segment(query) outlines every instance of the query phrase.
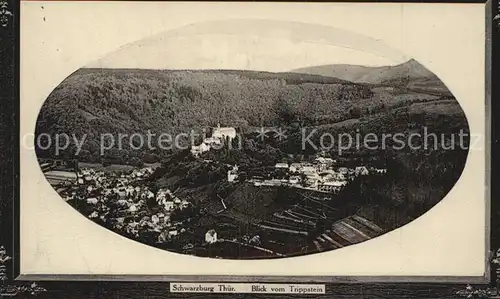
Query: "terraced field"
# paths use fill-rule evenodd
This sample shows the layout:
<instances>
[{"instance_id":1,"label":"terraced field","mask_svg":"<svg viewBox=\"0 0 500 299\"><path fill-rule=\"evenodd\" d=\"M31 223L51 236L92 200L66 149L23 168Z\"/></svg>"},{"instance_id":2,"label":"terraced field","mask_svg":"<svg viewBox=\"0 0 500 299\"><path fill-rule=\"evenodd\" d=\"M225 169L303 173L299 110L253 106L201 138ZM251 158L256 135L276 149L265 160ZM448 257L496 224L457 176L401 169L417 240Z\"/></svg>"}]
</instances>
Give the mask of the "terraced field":
<instances>
[{"instance_id":1,"label":"terraced field","mask_svg":"<svg viewBox=\"0 0 500 299\"><path fill-rule=\"evenodd\" d=\"M356 215L354 215L343 219L334 223L330 229L328 229L322 234L312 241L317 250L321 252L322 251L340 248L346 246L362 242L378 236L384 233L384 230L372 222L366 219Z\"/></svg>"},{"instance_id":2,"label":"terraced field","mask_svg":"<svg viewBox=\"0 0 500 299\"><path fill-rule=\"evenodd\" d=\"M248 253L246 249L236 249L241 242L245 243L244 239L259 236L259 244L249 251L254 252L258 246L259 256L275 257L292 256L327 251L362 242L376 237L386 232L376 224L369 220L356 215L346 214L341 208L343 204L333 197L328 197L308 191L298 191L287 196L284 201L277 204L272 199L276 196L278 191L274 188L256 189L250 184L244 184L227 198L227 209L215 213L215 207L211 214L222 223L231 223L235 229L223 230L219 226L215 226L221 238L227 240L223 246L224 250L235 250L241 254L238 258L257 258L257 256L250 256L241 253ZM229 254L232 258L236 258L236 254Z\"/></svg>"}]
</instances>

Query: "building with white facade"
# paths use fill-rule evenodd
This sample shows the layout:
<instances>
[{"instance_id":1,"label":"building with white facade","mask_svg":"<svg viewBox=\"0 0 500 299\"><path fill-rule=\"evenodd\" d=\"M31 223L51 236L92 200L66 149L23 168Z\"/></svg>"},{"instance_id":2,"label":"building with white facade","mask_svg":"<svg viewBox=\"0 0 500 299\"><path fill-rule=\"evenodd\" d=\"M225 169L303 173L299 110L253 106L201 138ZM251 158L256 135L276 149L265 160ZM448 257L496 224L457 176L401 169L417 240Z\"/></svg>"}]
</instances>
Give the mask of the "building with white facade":
<instances>
[{"instance_id":1,"label":"building with white facade","mask_svg":"<svg viewBox=\"0 0 500 299\"><path fill-rule=\"evenodd\" d=\"M192 155L197 157L201 154L210 150L211 149L210 145L204 142L197 146L192 146L191 151Z\"/></svg>"},{"instance_id":2,"label":"building with white facade","mask_svg":"<svg viewBox=\"0 0 500 299\"><path fill-rule=\"evenodd\" d=\"M234 182L238 177L238 168L236 164L231 170L228 170L227 174L227 178L228 182Z\"/></svg>"},{"instance_id":3,"label":"building with white facade","mask_svg":"<svg viewBox=\"0 0 500 299\"><path fill-rule=\"evenodd\" d=\"M290 166L286 163L276 163L275 166L276 169L288 169L289 167Z\"/></svg>"},{"instance_id":4,"label":"building with white facade","mask_svg":"<svg viewBox=\"0 0 500 299\"><path fill-rule=\"evenodd\" d=\"M326 192L332 192L336 193L340 191L346 184L346 182L344 181L328 181L324 182L318 183L318 190Z\"/></svg>"},{"instance_id":5,"label":"building with white facade","mask_svg":"<svg viewBox=\"0 0 500 299\"><path fill-rule=\"evenodd\" d=\"M209 244L213 244L213 243L217 242L217 234L215 230L214 229L209 229L205 235L205 242Z\"/></svg>"},{"instance_id":6,"label":"building with white facade","mask_svg":"<svg viewBox=\"0 0 500 299\"><path fill-rule=\"evenodd\" d=\"M223 143L227 137L230 141L236 137L236 129L231 127L220 127L220 123L216 128L213 128L212 136L210 137L204 138L203 142L200 145L191 147L191 152L193 156L197 157L203 153L209 151L213 148L220 149L220 147Z\"/></svg>"},{"instance_id":7,"label":"building with white facade","mask_svg":"<svg viewBox=\"0 0 500 299\"><path fill-rule=\"evenodd\" d=\"M225 140L223 139L228 138L231 140L235 138L236 138L236 129L232 127L220 127L220 125L219 123L217 127L213 129L212 138L220 139Z\"/></svg>"},{"instance_id":8,"label":"building with white facade","mask_svg":"<svg viewBox=\"0 0 500 299\"><path fill-rule=\"evenodd\" d=\"M355 168L355 174L358 175L368 175L369 173L368 169L364 166L359 166Z\"/></svg>"}]
</instances>

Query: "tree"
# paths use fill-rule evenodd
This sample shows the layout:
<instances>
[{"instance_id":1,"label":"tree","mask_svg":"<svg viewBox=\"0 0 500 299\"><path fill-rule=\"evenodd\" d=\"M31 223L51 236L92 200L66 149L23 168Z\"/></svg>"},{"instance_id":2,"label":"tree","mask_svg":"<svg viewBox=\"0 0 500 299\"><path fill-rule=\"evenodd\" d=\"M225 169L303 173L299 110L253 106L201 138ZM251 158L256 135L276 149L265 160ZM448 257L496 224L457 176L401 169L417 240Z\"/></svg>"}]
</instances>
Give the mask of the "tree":
<instances>
[{"instance_id":1,"label":"tree","mask_svg":"<svg viewBox=\"0 0 500 299\"><path fill-rule=\"evenodd\" d=\"M358 106L354 106L350 108L348 113L350 118L354 118L355 119L360 117L361 115L361 110Z\"/></svg>"},{"instance_id":2,"label":"tree","mask_svg":"<svg viewBox=\"0 0 500 299\"><path fill-rule=\"evenodd\" d=\"M144 166L144 163L140 158L136 157L132 157L129 162L130 165L137 167L139 167L139 168Z\"/></svg>"}]
</instances>

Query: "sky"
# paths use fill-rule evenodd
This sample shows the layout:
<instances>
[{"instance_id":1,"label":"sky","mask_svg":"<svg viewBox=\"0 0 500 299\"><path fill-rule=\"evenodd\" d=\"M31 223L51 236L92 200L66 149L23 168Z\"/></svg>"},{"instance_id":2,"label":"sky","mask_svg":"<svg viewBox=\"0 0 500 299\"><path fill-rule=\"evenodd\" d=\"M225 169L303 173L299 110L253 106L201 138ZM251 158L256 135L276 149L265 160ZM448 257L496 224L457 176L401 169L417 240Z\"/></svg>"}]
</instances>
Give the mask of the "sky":
<instances>
[{"instance_id":1,"label":"sky","mask_svg":"<svg viewBox=\"0 0 500 299\"><path fill-rule=\"evenodd\" d=\"M263 20L227 20L222 22L210 22L191 25L156 35L127 45L86 66L98 68L136 68L159 69L233 69L258 70L276 72L288 71L302 67L329 64L349 64L373 66L392 65L406 62L409 58L379 41L344 29L293 22L278 22Z\"/></svg>"}]
</instances>

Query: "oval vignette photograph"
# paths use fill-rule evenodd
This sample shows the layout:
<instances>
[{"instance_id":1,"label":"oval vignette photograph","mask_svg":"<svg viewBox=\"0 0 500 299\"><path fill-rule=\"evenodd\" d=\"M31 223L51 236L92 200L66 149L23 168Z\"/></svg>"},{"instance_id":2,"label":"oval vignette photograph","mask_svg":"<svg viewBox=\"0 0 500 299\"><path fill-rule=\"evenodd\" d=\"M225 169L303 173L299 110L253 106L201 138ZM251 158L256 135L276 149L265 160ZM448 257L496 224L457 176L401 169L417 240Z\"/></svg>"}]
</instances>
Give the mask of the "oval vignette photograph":
<instances>
[{"instance_id":1,"label":"oval vignette photograph","mask_svg":"<svg viewBox=\"0 0 500 299\"><path fill-rule=\"evenodd\" d=\"M36 156L47 181L65 202L95 224L131 240L172 252L202 257L228 259L270 259L322 253L367 241L404 226L423 215L444 199L460 178L466 162L470 137L467 118L458 101L440 78L414 58L401 53L378 39L342 29L305 23L265 20L229 20L192 24L128 44L82 67L71 74L52 91L40 109L35 130Z\"/></svg>"}]
</instances>

